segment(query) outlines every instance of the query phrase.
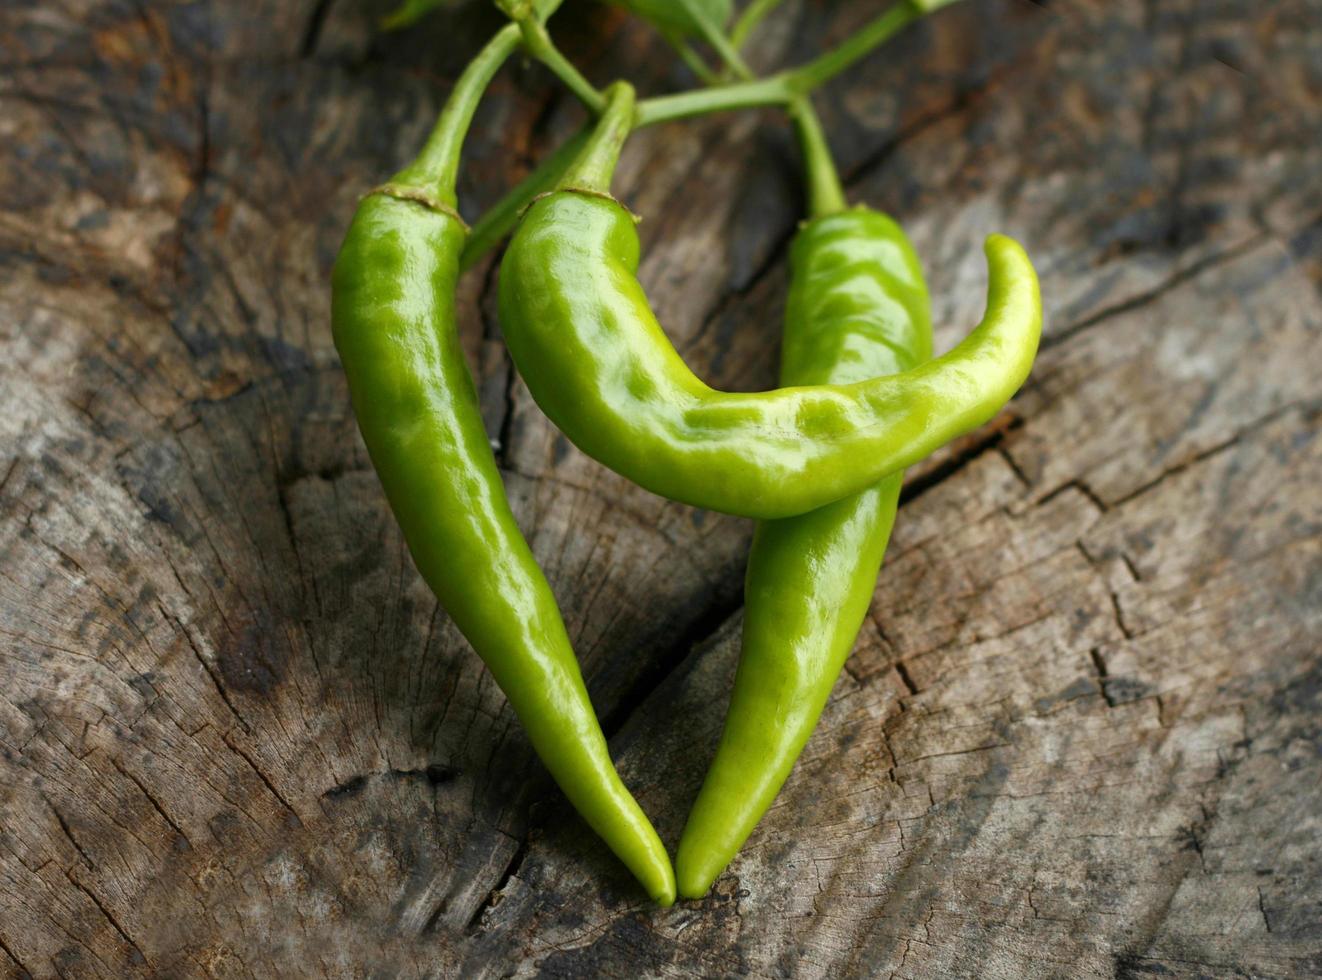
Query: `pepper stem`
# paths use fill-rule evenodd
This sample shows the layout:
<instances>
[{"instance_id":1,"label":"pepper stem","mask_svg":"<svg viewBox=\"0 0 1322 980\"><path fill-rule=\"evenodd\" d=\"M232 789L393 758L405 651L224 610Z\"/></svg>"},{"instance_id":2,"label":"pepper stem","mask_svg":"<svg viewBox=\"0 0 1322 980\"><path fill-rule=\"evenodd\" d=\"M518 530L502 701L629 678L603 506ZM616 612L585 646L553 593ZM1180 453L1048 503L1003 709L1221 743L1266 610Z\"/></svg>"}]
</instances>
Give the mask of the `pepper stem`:
<instances>
[{"instance_id":1,"label":"pepper stem","mask_svg":"<svg viewBox=\"0 0 1322 980\"><path fill-rule=\"evenodd\" d=\"M390 183L422 190L450 208L457 208L456 182L461 150L479 101L495 74L521 43L520 25L512 23L500 29L463 70L421 152L411 163L393 177ZM563 0L528 0L528 16L544 21L558 8Z\"/></svg>"},{"instance_id":2,"label":"pepper stem","mask_svg":"<svg viewBox=\"0 0 1322 980\"><path fill-rule=\"evenodd\" d=\"M392 183L422 189L451 207L457 207L456 184L461 148L481 95L498 70L520 43L520 31L517 25L509 24L496 33L467 66L456 83L427 141L419 155L392 179Z\"/></svg>"},{"instance_id":3,"label":"pepper stem","mask_svg":"<svg viewBox=\"0 0 1322 980\"><path fill-rule=\"evenodd\" d=\"M827 141L819 119L808 96L799 96L790 103L789 113L794 123L803 156L806 175L808 213L811 218L819 218L842 211L847 207L845 194Z\"/></svg>"},{"instance_id":4,"label":"pepper stem","mask_svg":"<svg viewBox=\"0 0 1322 980\"><path fill-rule=\"evenodd\" d=\"M605 90L606 105L582 151L565 172L558 185L559 189L571 188L608 194L615 167L624 144L633 129L635 97L634 90L629 83L619 80Z\"/></svg>"},{"instance_id":5,"label":"pepper stem","mask_svg":"<svg viewBox=\"0 0 1322 980\"><path fill-rule=\"evenodd\" d=\"M522 33L524 46L531 55L551 70L592 113L599 113L603 106L603 96L595 88L559 50L554 44L544 25L533 15L519 17L516 21Z\"/></svg>"}]
</instances>

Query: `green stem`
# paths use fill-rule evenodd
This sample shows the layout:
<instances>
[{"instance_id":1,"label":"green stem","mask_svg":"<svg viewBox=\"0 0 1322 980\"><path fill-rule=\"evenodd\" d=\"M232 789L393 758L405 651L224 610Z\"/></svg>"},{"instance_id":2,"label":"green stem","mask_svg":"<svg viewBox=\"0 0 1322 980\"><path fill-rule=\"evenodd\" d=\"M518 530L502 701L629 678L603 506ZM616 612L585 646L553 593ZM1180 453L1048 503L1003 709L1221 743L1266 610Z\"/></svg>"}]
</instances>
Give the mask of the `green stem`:
<instances>
[{"instance_id":1,"label":"green stem","mask_svg":"<svg viewBox=\"0 0 1322 980\"><path fill-rule=\"evenodd\" d=\"M851 35L838 46L807 63L787 73L792 87L799 93L807 94L843 72L906 26L937 6L930 0L926 3L921 0L902 0Z\"/></svg>"},{"instance_id":2,"label":"green stem","mask_svg":"<svg viewBox=\"0 0 1322 980\"><path fill-rule=\"evenodd\" d=\"M770 106L790 107L796 98L847 68L916 17L951 3L956 0L910 0L896 8L906 15L902 22L895 23L895 10L889 11L863 29L868 43L862 50L850 45L843 58L838 54L845 46L828 53L798 69L757 80L643 100L636 105L634 127L639 128L716 112ZM521 211L533 197L555 185L563 171L586 140L586 130L564 145L511 191L474 225L461 262L467 269L514 226ZM755 0L740 20L747 18L759 0ZM878 23L886 27L878 38Z\"/></svg>"},{"instance_id":3,"label":"green stem","mask_svg":"<svg viewBox=\"0 0 1322 980\"><path fill-rule=\"evenodd\" d=\"M824 131L808 97L802 95L793 101L789 110L795 126L804 160L807 182L808 212L810 218L819 218L845 210L847 205L845 195Z\"/></svg>"},{"instance_id":4,"label":"green stem","mask_svg":"<svg viewBox=\"0 0 1322 980\"><path fill-rule=\"evenodd\" d=\"M606 92L606 105L581 152L564 174L557 186L609 194L612 176L623 146L634 126L635 91L628 82L620 81L611 85Z\"/></svg>"},{"instance_id":5,"label":"green stem","mask_svg":"<svg viewBox=\"0 0 1322 980\"><path fill-rule=\"evenodd\" d=\"M564 173L581 152L591 131L590 126L584 128L547 157L526 177L480 217L471 228L460 258L461 271L472 267L513 228L523 210L537 195L554 188L560 181Z\"/></svg>"},{"instance_id":6,"label":"green stem","mask_svg":"<svg viewBox=\"0 0 1322 980\"><path fill-rule=\"evenodd\" d=\"M784 76L771 76L767 78L708 89L690 91L648 99L638 103L636 127L642 127L721 111L787 104L795 93L790 88Z\"/></svg>"},{"instance_id":7,"label":"green stem","mask_svg":"<svg viewBox=\"0 0 1322 980\"><path fill-rule=\"evenodd\" d=\"M752 0L738 18L730 34L730 42L736 49L741 48L757 25L780 4L783 0Z\"/></svg>"},{"instance_id":8,"label":"green stem","mask_svg":"<svg viewBox=\"0 0 1322 980\"><path fill-rule=\"evenodd\" d=\"M901 0L832 50L796 68L763 78L709 89L686 92L644 100L637 105L637 126L641 127L715 112L772 105L788 106L795 97L809 94L846 70L908 25L930 11L948 5L956 0Z\"/></svg>"},{"instance_id":9,"label":"green stem","mask_svg":"<svg viewBox=\"0 0 1322 980\"><path fill-rule=\"evenodd\" d=\"M501 29L479 52L461 74L420 154L393 178L392 182L425 190L451 207L458 206L455 190L460 153L464 139L481 96L494 75L519 44L520 34L518 25L510 24Z\"/></svg>"},{"instance_id":10,"label":"green stem","mask_svg":"<svg viewBox=\"0 0 1322 980\"><path fill-rule=\"evenodd\" d=\"M594 115L600 113L605 105L603 96L556 47L543 24L534 16L520 17L517 23L522 33L524 48L535 58L551 70Z\"/></svg>"},{"instance_id":11,"label":"green stem","mask_svg":"<svg viewBox=\"0 0 1322 980\"><path fill-rule=\"evenodd\" d=\"M741 79L753 79L753 73L724 32L723 26L715 23L708 17L705 11L692 0L675 0L683 7L699 28L700 36L717 54L726 65Z\"/></svg>"},{"instance_id":12,"label":"green stem","mask_svg":"<svg viewBox=\"0 0 1322 980\"><path fill-rule=\"evenodd\" d=\"M520 43L520 29L515 23L500 29L464 69L445 104L421 152L412 162L392 178L392 183L419 188L451 207L457 207L456 182L462 146L480 98L493 77ZM544 20L552 15L564 0L536 0L529 7L534 17Z\"/></svg>"},{"instance_id":13,"label":"green stem","mask_svg":"<svg viewBox=\"0 0 1322 980\"><path fill-rule=\"evenodd\" d=\"M677 53L685 64L704 85L715 85L718 81L717 76L688 42L683 38L672 32L663 32L664 38Z\"/></svg>"}]
</instances>

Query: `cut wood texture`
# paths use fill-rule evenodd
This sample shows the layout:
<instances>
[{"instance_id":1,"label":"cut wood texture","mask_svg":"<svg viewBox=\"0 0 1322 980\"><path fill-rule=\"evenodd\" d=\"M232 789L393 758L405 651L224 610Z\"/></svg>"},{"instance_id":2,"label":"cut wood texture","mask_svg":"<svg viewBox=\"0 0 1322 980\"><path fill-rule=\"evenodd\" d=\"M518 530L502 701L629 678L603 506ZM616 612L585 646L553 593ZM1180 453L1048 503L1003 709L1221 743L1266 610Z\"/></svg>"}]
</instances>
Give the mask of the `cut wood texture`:
<instances>
[{"instance_id":1,"label":"cut wood texture","mask_svg":"<svg viewBox=\"0 0 1322 980\"><path fill-rule=\"evenodd\" d=\"M374 30L385 1L154 2L9 0L0 11L0 973L38 977L690 977L1282 977L1322 975L1322 10L1319 0L968 1L912 28L818 98L852 196L894 213L909 229L930 276L939 350L950 347L982 312L982 237L997 230L1022 240L1040 270L1049 323L1033 378L996 422L913 470L869 619L817 732L778 801L709 898L657 911L567 805L536 759L498 689L416 575L358 436L328 325L328 271L358 196L415 153L461 65L499 22L489 4L468 4L390 36ZM738 649L741 576L751 523L660 501L583 457L543 419L508 364L494 312L493 260L463 283L463 334L516 513L555 589L620 768L672 848L715 746ZM665 126L630 141L615 189L644 218L644 283L685 358L714 385L750 390L774 383L788 244L801 210L798 161L784 121L770 110ZM472 218L581 123L579 108L540 67L509 66L478 114L460 190ZM553 25L567 52L599 84L624 73L648 94L693 84L657 36L616 10L572 0ZM805 60L878 12L878 3L787 3L756 37L749 58L763 68Z\"/></svg>"}]
</instances>

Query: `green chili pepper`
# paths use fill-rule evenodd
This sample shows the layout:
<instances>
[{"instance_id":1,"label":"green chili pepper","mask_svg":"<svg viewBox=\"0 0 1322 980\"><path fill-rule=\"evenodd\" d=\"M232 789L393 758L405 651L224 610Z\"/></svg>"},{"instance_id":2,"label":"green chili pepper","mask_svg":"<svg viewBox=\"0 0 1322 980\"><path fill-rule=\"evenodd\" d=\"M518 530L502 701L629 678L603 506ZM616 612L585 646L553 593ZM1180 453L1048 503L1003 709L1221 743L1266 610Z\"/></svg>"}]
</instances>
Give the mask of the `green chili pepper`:
<instances>
[{"instance_id":1,"label":"green chili pepper","mask_svg":"<svg viewBox=\"0 0 1322 980\"><path fill-rule=\"evenodd\" d=\"M466 231L455 210L454 177L459 148L480 91L518 42L518 27L506 27L463 74L426 148L416 162L362 200L334 266L332 306L334 340L343 362L362 435L418 569L507 696L541 758L571 802L660 904L669 905L676 894L671 863L656 833L614 769L553 595L510 511L456 332L454 294Z\"/></svg>"},{"instance_id":2,"label":"green chili pepper","mask_svg":"<svg viewBox=\"0 0 1322 980\"><path fill-rule=\"evenodd\" d=\"M721 742L682 835L675 861L680 896L701 898L738 851L779 792L817 722L867 612L898 504L903 473L894 473L869 489L804 515L758 524L746 573L742 650ZM812 219L799 230L791 249L792 274L786 313L780 379L784 385L843 384L908 370L931 357L930 304L919 261L903 230L888 216L860 207L847 210L814 116L805 106L796 114L814 188Z\"/></svg>"},{"instance_id":3,"label":"green chili pepper","mask_svg":"<svg viewBox=\"0 0 1322 980\"><path fill-rule=\"evenodd\" d=\"M609 195L610 175L632 124L632 89L622 82L612 87L599 125L558 189L530 205L503 259L499 292L501 324L512 357L542 411L584 452L647 489L672 499L721 512L766 519L793 516L861 491L991 418L1026 380L1041 332L1041 310L1036 275L1021 247L1003 235L988 238L989 288L985 318L960 345L944 356L898 375L845 384L822 384L754 393L726 393L709 388L688 369L660 327L636 278L640 246L631 214Z\"/></svg>"}]
</instances>

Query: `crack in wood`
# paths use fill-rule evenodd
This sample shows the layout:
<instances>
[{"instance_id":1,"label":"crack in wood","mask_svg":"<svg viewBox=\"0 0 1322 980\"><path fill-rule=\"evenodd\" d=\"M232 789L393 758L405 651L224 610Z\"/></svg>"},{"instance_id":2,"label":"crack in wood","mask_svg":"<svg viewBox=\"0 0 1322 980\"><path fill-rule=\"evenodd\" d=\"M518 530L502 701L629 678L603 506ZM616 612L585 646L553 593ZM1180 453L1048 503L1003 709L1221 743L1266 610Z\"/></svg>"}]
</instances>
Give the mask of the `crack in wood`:
<instances>
[{"instance_id":1,"label":"crack in wood","mask_svg":"<svg viewBox=\"0 0 1322 980\"><path fill-rule=\"evenodd\" d=\"M317 0L308 18L299 47L299 58L308 59L315 55L317 45L334 0Z\"/></svg>"},{"instance_id":2,"label":"crack in wood","mask_svg":"<svg viewBox=\"0 0 1322 980\"><path fill-rule=\"evenodd\" d=\"M47 798L46 802L55 816L59 825L65 836L70 842L87 865L89 869L96 870L96 865L73 834L68 822L60 810Z\"/></svg>"},{"instance_id":3,"label":"crack in wood","mask_svg":"<svg viewBox=\"0 0 1322 980\"><path fill-rule=\"evenodd\" d=\"M222 734L222 739L228 747L248 764L266 787L295 820L302 822L296 810L277 787L275 783L247 752L234 743L228 734Z\"/></svg>"},{"instance_id":4,"label":"crack in wood","mask_svg":"<svg viewBox=\"0 0 1322 980\"><path fill-rule=\"evenodd\" d=\"M949 102L921 116L899 130L887 141L849 168L842 180L846 189L851 189L869 178L886 163L903 144L916 138L929 129L964 112L995 89L999 83L998 79L989 77L982 82L958 91Z\"/></svg>"},{"instance_id":5,"label":"crack in wood","mask_svg":"<svg viewBox=\"0 0 1322 980\"><path fill-rule=\"evenodd\" d=\"M894 666L897 674L910 696L916 696L919 692L919 688L913 680L907 666L903 660L897 660Z\"/></svg>"},{"instance_id":6,"label":"crack in wood","mask_svg":"<svg viewBox=\"0 0 1322 980\"><path fill-rule=\"evenodd\" d=\"M1270 240L1266 232L1258 232L1236 245L1191 263L1186 267L1177 271L1152 288L1107 306L1059 330L1051 332L1041 339L1040 350L1045 351L1065 343L1087 330L1121 315L1151 304L1169 292L1212 268L1240 258L1265 245Z\"/></svg>"},{"instance_id":7,"label":"crack in wood","mask_svg":"<svg viewBox=\"0 0 1322 980\"><path fill-rule=\"evenodd\" d=\"M1136 634L1126 623L1117 591L1111 590L1109 595L1116 623L1124 636L1128 639L1132 639Z\"/></svg>"},{"instance_id":8,"label":"crack in wood","mask_svg":"<svg viewBox=\"0 0 1322 980\"><path fill-rule=\"evenodd\" d=\"M748 299L774 271L784 263L798 229L798 224L791 224L775 237L759 264L743 282L724 291L717 297L708 314L704 316L698 328L684 344L683 353L696 349L707 336L714 325L723 317L730 314L732 308Z\"/></svg>"},{"instance_id":9,"label":"crack in wood","mask_svg":"<svg viewBox=\"0 0 1322 980\"><path fill-rule=\"evenodd\" d=\"M1009 434L1023 427L1024 421L1017 416L1007 415L1004 421L997 420L983 431L974 434L967 445L924 473L905 481L898 501L901 508L922 496L937 486L956 475L987 453L1000 450Z\"/></svg>"},{"instance_id":10,"label":"crack in wood","mask_svg":"<svg viewBox=\"0 0 1322 980\"><path fill-rule=\"evenodd\" d=\"M66 868L65 876L75 888L87 896L129 947L131 952L130 959L137 964L146 964L149 968L151 964L139 947L113 913L93 890L74 877L70 871Z\"/></svg>"},{"instance_id":11,"label":"crack in wood","mask_svg":"<svg viewBox=\"0 0 1322 980\"><path fill-rule=\"evenodd\" d=\"M1109 670L1100 648L1096 647L1089 650L1089 655L1097 677L1100 691L1108 707L1115 708L1119 703L1108 690Z\"/></svg>"},{"instance_id":12,"label":"crack in wood","mask_svg":"<svg viewBox=\"0 0 1322 980\"><path fill-rule=\"evenodd\" d=\"M1069 490L1073 490L1081 494L1096 508L1099 513L1106 513L1109 509L1107 505L1082 478L1072 478L1054 488L1038 499L1037 506L1043 506L1051 502Z\"/></svg>"},{"instance_id":13,"label":"crack in wood","mask_svg":"<svg viewBox=\"0 0 1322 980\"><path fill-rule=\"evenodd\" d=\"M1231 436L1163 470L1155 477L1116 499L1110 506L1117 508L1151 491L1168 480L1238 445L1248 435L1291 412L1297 411L1310 412L1321 402L1299 401L1285 404L1274 410L1237 429Z\"/></svg>"},{"instance_id":14,"label":"crack in wood","mask_svg":"<svg viewBox=\"0 0 1322 980\"><path fill-rule=\"evenodd\" d=\"M517 371L512 361L507 359L503 389L503 414L497 427L497 444L495 450L498 467L504 469L512 469L509 459L510 449L512 445L517 408L515 394L518 377Z\"/></svg>"},{"instance_id":15,"label":"crack in wood","mask_svg":"<svg viewBox=\"0 0 1322 980\"><path fill-rule=\"evenodd\" d=\"M21 458L19 454L15 454L5 471L3 477L0 477L0 495L3 495L8 486L11 478L18 470Z\"/></svg>"},{"instance_id":16,"label":"crack in wood","mask_svg":"<svg viewBox=\"0 0 1322 980\"><path fill-rule=\"evenodd\" d=\"M110 764L124 776L136 785L150 804L165 821L187 845L189 849L193 849L192 841L179 825L171 818L157 798L148 790L145 784L128 770L114 757L110 757Z\"/></svg>"},{"instance_id":17,"label":"crack in wood","mask_svg":"<svg viewBox=\"0 0 1322 980\"><path fill-rule=\"evenodd\" d=\"M36 976L25 964L6 941L3 935L0 933L0 948L19 970L20 974L19 980L32 980Z\"/></svg>"},{"instance_id":18,"label":"crack in wood","mask_svg":"<svg viewBox=\"0 0 1322 980\"><path fill-rule=\"evenodd\" d=\"M610 709L601 713L601 727L608 741L623 729L632 715L675 673L692 654L712 638L743 606L742 590L731 599L715 602L702 611L680 634L677 640L653 659L647 670L641 671L636 679Z\"/></svg>"},{"instance_id":19,"label":"crack in wood","mask_svg":"<svg viewBox=\"0 0 1322 980\"><path fill-rule=\"evenodd\" d=\"M1227 760L1217 754L1220 761L1215 777L1209 785L1208 792L1213 794L1210 804L1201 800L1198 804L1202 817L1182 828L1186 850L1196 858L1197 866L1204 875L1208 874L1204 854L1205 842L1212 826L1219 816L1220 787L1249 755L1247 748L1243 753ZM1124 957L1136 960L1145 959L1168 916L1177 894L1192 870L1192 862L1186 862L1165 890L1164 898L1142 922L1143 935L1117 957L1117 963Z\"/></svg>"},{"instance_id":20,"label":"crack in wood","mask_svg":"<svg viewBox=\"0 0 1322 980\"><path fill-rule=\"evenodd\" d=\"M434 763L421 768L413 769L391 769L357 774L322 792L321 797L325 799L338 799L356 796L364 789L371 778L392 778L398 780L425 780L428 786L434 790L438 787L453 781L461 775L458 769L444 764Z\"/></svg>"},{"instance_id":21,"label":"crack in wood","mask_svg":"<svg viewBox=\"0 0 1322 980\"><path fill-rule=\"evenodd\" d=\"M472 935L482 932L482 919L500 903L505 889L521 867L530 850L531 830L520 842L495 885L470 918L465 927L465 934ZM443 911L445 902L429 917L427 926L424 931L432 926Z\"/></svg>"},{"instance_id":22,"label":"crack in wood","mask_svg":"<svg viewBox=\"0 0 1322 980\"><path fill-rule=\"evenodd\" d=\"M206 659L197 645L188 629L177 618L169 617L175 623L195 658L211 681L219 697L245 732L252 733L252 728L231 699L217 671ZM169 616L162 605L161 608L162 613Z\"/></svg>"},{"instance_id":23,"label":"crack in wood","mask_svg":"<svg viewBox=\"0 0 1322 980\"><path fill-rule=\"evenodd\" d=\"M1032 481L1014 458L1008 446L1002 443L996 447L996 450L1005 462L1011 471L1025 488L1031 489L1033 485Z\"/></svg>"},{"instance_id":24,"label":"crack in wood","mask_svg":"<svg viewBox=\"0 0 1322 980\"><path fill-rule=\"evenodd\" d=\"M1124 551L1117 551L1118 556L1132 577L1135 584L1144 580L1133 560Z\"/></svg>"}]
</instances>

